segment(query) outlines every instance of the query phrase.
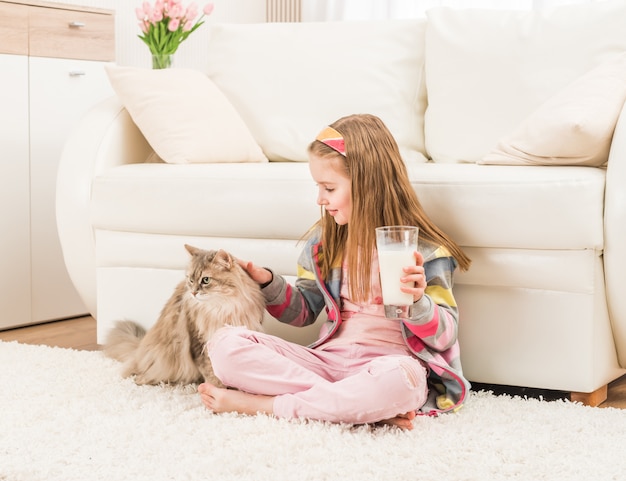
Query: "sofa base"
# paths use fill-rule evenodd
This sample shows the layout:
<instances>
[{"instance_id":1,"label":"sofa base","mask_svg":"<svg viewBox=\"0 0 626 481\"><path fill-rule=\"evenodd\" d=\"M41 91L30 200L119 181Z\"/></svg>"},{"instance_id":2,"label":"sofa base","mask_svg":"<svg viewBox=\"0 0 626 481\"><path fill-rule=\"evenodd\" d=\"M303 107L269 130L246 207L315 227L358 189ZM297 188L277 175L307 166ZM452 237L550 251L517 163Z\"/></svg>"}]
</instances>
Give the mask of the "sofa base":
<instances>
[{"instance_id":1,"label":"sofa base","mask_svg":"<svg viewBox=\"0 0 626 481\"><path fill-rule=\"evenodd\" d=\"M618 365L609 318L606 309L601 255L593 250L544 251L540 250L468 248L467 252L475 262L470 271L457 274L455 285L455 296L460 309L459 335L463 368L467 378L477 383L519 386L579 393L592 393L625 373ZM98 342L103 343L114 322L121 319L134 320L149 329L156 321L162 307L184 275L188 255L182 245L186 243L209 249L223 248L240 258L273 268L276 273L293 278L301 246L297 239L265 239L181 236L96 230L97 256ZM313 326L298 328L283 325L268 316L266 326L268 332L305 345L316 340L322 318ZM589 403L599 396L593 394ZM512 270L511 266L525 266Z\"/></svg>"},{"instance_id":2,"label":"sofa base","mask_svg":"<svg viewBox=\"0 0 626 481\"><path fill-rule=\"evenodd\" d=\"M590 393L572 392L570 395L570 400L573 402L578 402L585 405L596 407L603 403L607 399L608 395L608 385L604 385Z\"/></svg>"}]
</instances>

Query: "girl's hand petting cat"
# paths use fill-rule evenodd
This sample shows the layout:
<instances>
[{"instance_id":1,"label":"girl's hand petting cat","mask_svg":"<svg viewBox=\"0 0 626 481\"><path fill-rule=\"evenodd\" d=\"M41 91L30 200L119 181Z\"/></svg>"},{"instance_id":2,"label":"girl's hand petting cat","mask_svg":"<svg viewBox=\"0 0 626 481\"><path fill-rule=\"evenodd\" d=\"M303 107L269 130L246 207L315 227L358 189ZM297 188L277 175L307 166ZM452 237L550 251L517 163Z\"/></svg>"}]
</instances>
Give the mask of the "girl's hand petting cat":
<instances>
[{"instance_id":1,"label":"girl's hand petting cat","mask_svg":"<svg viewBox=\"0 0 626 481\"><path fill-rule=\"evenodd\" d=\"M247 272L250 277L260 285L267 284L272 281L273 277L271 272L264 268L256 266L250 261L246 261L239 259L237 261L242 268Z\"/></svg>"}]
</instances>

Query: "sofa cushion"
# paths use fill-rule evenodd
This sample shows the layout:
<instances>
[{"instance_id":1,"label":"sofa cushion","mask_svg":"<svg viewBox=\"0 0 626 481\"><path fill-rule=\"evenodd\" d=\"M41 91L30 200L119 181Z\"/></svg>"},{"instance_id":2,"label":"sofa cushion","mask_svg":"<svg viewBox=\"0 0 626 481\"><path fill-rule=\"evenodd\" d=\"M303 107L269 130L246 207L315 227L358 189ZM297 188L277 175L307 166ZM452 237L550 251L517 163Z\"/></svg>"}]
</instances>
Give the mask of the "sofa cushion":
<instances>
[{"instance_id":1,"label":"sofa cushion","mask_svg":"<svg viewBox=\"0 0 626 481\"><path fill-rule=\"evenodd\" d=\"M423 116L426 105L425 88L423 76L423 48L425 24L423 20L369 22L328 22L213 25L208 48L207 73L237 109L270 160L277 161L308 161L306 148L323 127L343 116L358 113L369 113L379 116L387 125L396 139L406 162L424 161Z\"/></svg>"},{"instance_id":2,"label":"sofa cushion","mask_svg":"<svg viewBox=\"0 0 626 481\"><path fill-rule=\"evenodd\" d=\"M177 236L205 236L227 238L299 239L320 216L319 207L316 203L317 190L305 163L270 163L259 164L219 164L203 165L131 164L108 169L94 179L91 204L91 223L96 230ZM582 167L493 166L416 163L408 166L411 181L425 209L437 224L464 247L543 249L582 249L601 250L603 246L603 216L605 170ZM185 195L163 195L163 192L177 192Z\"/></svg>"},{"instance_id":3,"label":"sofa cushion","mask_svg":"<svg viewBox=\"0 0 626 481\"><path fill-rule=\"evenodd\" d=\"M550 97L570 83L606 60L625 50L624 20L626 16L626 2L611 0L542 10L524 11L436 8L429 10L426 37L426 77L428 96L428 107L425 119L426 148L429 155L437 162L476 162L491 150L501 138L513 131L535 110Z\"/></svg>"},{"instance_id":4,"label":"sofa cushion","mask_svg":"<svg viewBox=\"0 0 626 481\"><path fill-rule=\"evenodd\" d=\"M263 162L267 159L237 112L227 99L206 75L198 71L187 69L171 69L155 70L107 65L106 69L113 89L148 142L162 160L171 163L252 162Z\"/></svg>"},{"instance_id":5,"label":"sofa cushion","mask_svg":"<svg viewBox=\"0 0 626 481\"><path fill-rule=\"evenodd\" d=\"M523 122L516 130L501 140L495 148L478 162L483 164L530 165L575 165L600 166L607 161L614 129L626 97L626 54L622 54L609 61L603 63L578 79L550 98L528 117Z\"/></svg>"}]
</instances>

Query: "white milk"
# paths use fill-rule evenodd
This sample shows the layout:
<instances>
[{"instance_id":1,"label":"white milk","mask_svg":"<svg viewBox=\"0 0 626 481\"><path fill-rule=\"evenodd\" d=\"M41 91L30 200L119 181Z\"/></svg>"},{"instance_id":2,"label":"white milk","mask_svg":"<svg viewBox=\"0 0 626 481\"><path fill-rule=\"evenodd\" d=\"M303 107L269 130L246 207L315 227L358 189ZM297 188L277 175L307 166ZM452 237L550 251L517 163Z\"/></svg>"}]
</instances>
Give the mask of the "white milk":
<instances>
[{"instance_id":1,"label":"white milk","mask_svg":"<svg viewBox=\"0 0 626 481\"><path fill-rule=\"evenodd\" d=\"M407 274L403 271L403 267L415 264L413 249L407 250L401 249L389 250L387 249L378 249L378 254L380 269L380 275L383 301L385 305L393 305L400 306L413 304L413 298L412 294L402 293L399 288L404 285L409 286L409 283L401 283L399 279Z\"/></svg>"}]
</instances>

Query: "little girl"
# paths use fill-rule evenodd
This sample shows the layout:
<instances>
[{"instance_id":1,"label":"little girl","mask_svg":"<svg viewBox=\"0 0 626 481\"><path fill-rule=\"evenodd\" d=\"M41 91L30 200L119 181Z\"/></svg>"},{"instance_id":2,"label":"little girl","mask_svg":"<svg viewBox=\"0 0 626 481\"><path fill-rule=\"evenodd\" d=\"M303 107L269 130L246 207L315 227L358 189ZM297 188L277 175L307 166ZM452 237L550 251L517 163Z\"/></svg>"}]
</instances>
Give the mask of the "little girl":
<instances>
[{"instance_id":1,"label":"little girl","mask_svg":"<svg viewBox=\"0 0 626 481\"><path fill-rule=\"evenodd\" d=\"M268 312L280 321L295 326L305 326L313 323L324 308L328 318L316 342L307 347L286 341L278 337L237 327L224 327L216 333L206 348L216 375L230 390L203 383L198 388L203 404L212 412L265 413L284 418L303 418L348 423L385 423L411 430L417 411L432 414L459 409L468 393L469 385L462 373L457 336L458 312L452 289L454 268L468 269L470 261L457 245L431 222L423 210L411 185L396 142L382 121L374 115L345 116L323 130L308 148L310 172L319 189L317 201L322 210L321 218L306 235L307 240L298 262L298 278L294 287L270 270L239 260L250 276L261 285ZM419 227L419 243L414 265L406 265L401 281L413 287L402 287L402 291L413 296L412 317L400 320L385 318L375 244L375 227L390 225L411 225Z\"/></svg>"}]
</instances>

